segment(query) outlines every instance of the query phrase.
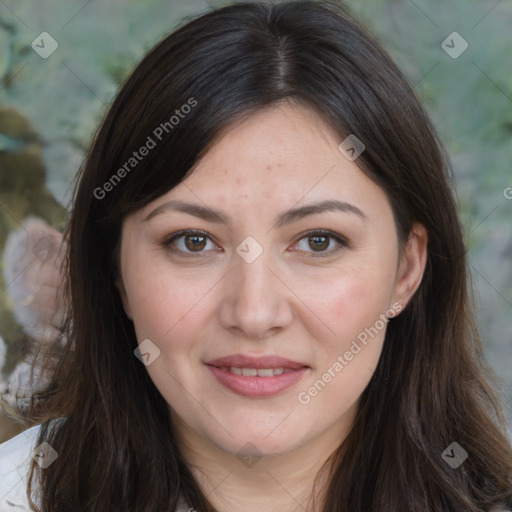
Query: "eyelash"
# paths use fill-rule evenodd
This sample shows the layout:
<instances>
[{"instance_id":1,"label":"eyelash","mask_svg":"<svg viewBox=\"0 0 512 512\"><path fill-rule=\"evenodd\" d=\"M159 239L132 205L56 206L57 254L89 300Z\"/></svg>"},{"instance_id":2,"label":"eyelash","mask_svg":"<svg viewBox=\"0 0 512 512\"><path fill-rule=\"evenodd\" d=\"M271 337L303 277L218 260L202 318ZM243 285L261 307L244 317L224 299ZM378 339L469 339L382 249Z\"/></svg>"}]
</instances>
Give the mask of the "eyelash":
<instances>
[{"instance_id":1,"label":"eyelash","mask_svg":"<svg viewBox=\"0 0 512 512\"><path fill-rule=\"evenodd\" d=\"M327 251L315 252L311 252L308 257L325 257L330 256L349 246L347 240L342 236L327 230L316 230L303 233L295 244L304 239L315 236L326 236L336 241L339 245L336 249L332 249ZM172 246L173 242L180 238L190 235L195 235L204 237L213 242L210 237L206 232L199 230L183 230L173 234L162 241L161 246L173 253L178 254L184 257L194 257L203 251L193 252L189 252L183 251Z\"/></svg>"}]
</instances>

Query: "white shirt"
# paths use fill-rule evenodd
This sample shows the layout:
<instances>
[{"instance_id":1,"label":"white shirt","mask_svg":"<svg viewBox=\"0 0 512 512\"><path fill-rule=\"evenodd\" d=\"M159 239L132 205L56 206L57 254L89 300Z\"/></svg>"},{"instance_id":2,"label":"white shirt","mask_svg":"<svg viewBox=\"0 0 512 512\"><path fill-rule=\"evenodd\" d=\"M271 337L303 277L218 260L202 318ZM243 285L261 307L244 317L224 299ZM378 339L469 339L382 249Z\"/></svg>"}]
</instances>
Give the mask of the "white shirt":
<instances>
[{"instance_id":1,"label":"white shirt","mask_svg":"<svg viewBox=\"0 0 512 512\"><path fill-rule=\"evenodd\" d=\"M0 512L31 511L26 491L29 467L32 461L31 455L35 448L40 425L36 425L21 433L0 445ZM34 479L32 496L35 497L38 490L37 484ZM38 506L39 504L35 499L34 501Z\"/></svg>"},{"instance_id":2,"label":"white shirt","mask_svg":"<svg viewBox=\"0 0 512 512\"><path fill-rule=\"evenodd\" d=\"M35 452L40 425L35 425L0 445L0 512L31 511L26 492L27 488L29 467L32 461L32 453L36 457L40 454L39 450ZM40 502L38 498L39 488L36 477L33 481L32 498L35 504L40 508ZM182 499L176 512L188 512L189 508ZM51 457L53 453L46 451L45 456ZM46 460L51 461L51 458Z\"/></svg>"}]
</instances>

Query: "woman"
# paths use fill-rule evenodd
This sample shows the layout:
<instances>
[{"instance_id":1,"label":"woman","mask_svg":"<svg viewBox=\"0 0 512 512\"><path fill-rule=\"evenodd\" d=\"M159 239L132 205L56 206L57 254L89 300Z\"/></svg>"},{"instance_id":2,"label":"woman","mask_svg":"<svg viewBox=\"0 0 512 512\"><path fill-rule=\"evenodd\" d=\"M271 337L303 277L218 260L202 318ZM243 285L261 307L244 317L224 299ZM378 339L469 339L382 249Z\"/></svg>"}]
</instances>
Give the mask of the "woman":
<instances>
[{"instance_id":1,"label":"woman","mask_svg":"<svg viewBox=\"0 0 512 512\"><path fill-rule=\"evenodd\" d=\"M68 242L66 304L68 313L61 342L46 360L51 381L46 390L34 396L30 414L35 426L1 446L9 481L18 467L22 476L5 502L24 507L27 493L43 511L296 511L497 511L512 507L512 450L505 434L500 406L486 379L480 344L469 305L465 248L442 145L407 81L383 50L336 3L302 2L234 4L189 21L152 49L122 87L97 133L78 180L67 236Z\"/></svg>"}]
</instances>

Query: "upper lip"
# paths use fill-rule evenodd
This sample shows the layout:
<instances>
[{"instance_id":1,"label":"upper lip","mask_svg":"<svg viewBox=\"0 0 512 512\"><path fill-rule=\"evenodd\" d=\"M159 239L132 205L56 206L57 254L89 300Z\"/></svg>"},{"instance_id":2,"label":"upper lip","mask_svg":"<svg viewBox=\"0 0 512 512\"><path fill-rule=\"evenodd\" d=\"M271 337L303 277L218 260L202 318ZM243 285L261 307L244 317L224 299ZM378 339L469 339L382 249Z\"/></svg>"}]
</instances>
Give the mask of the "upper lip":
<instances>
[{"instance_id":1,"label":"upper lip","mask_svg":"<svg viewBox=\"0 0 512 512\"><path fill-rule=\"evenodd\" d=\"M268 368L282 368L286 369L297 370L307 366L305 364L274 355L269 355L256 357L242 354L233 354L206 362L206 364L218 367L226 367L249 368L261 369Z\"/></svg>"}]
</instances>

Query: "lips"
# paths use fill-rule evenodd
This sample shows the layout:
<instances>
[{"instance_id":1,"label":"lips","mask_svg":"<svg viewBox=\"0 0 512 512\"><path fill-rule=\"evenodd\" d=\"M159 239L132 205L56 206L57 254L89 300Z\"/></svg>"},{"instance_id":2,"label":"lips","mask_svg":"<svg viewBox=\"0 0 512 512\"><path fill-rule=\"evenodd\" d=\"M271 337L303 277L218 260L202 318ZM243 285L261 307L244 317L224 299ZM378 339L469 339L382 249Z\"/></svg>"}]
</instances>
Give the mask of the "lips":
<instances>
[{"instance_id":1,"label":"lips","mask_svg":"<svg viewBox=\"0 0 512 512\"><path fill-rule=\"evenodd\" d=\"M218 382L231 391L239 395L254 398L264 398L276 395L296 385L304 376L310 367L302 363L274 355L256 357L236 354L209 361L206 365Z\"/></svg>"},{"instance_id":2,"label":"lips","mask_svg":"<svg viewBox=\"0 0 512 512\"><path fill-rule=\"evenodd\" d=\"M292 370L298 370L302 368L308 368L308 365L285 358L274 355L269 355L256 357L240 354L235 354L212 360L205 363L205 364L219 368L224 367L251 368L259 369L270 368L280 368Z\"/></svg>"}]
</instances>

